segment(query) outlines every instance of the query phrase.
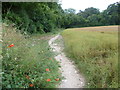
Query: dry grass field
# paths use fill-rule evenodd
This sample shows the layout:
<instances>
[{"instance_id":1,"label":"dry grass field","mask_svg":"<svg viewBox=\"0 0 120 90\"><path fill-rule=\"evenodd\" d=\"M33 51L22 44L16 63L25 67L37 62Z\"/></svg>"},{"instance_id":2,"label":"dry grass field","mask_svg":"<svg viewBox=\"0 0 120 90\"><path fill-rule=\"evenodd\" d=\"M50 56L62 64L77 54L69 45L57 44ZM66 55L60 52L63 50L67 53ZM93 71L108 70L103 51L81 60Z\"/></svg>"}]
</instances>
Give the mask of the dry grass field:
<instances>
[{"instance_id":1,"label":"dry grass field","mask_svg":"<svg viewBox=\"0 0 120 90\"><path fill-rule=\"evenodd\" d=\"M65 51L68 56L68 57L72 58L77 66L81 73L83 73L86 79L86 87L93 88L117 88L118 86L118 26L99 26L101 27L96 27L78 28L72 28L63 31L62 35L64 40L65 46Z\"/></svg>"},{"instance_id":2,"label":"dry grass field","mask_svg":"<svg viewBox=\"0 0 120 90\"><path fill-rule=\"evenodd\" d=\"M108 32L113 31L118 31L118 25L113 25L115 26L104 26L92 27L79 28L74 28L74 30L79 30L92 31L98 31L96 32L101 31L99 32L104 31L106 32L107 30Z\"/></svg>"}]
</instances>

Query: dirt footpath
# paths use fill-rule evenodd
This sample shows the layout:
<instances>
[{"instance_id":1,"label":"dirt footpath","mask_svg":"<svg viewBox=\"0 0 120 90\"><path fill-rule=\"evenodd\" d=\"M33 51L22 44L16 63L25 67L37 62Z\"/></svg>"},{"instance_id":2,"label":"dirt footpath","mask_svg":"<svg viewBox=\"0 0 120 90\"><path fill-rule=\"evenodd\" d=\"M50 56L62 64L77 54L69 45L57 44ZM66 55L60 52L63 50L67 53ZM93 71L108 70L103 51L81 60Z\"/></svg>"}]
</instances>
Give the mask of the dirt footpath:
<instances>
[{"instance_id":1,"label":"dirt footpath","mask_svg":"<svg viewBox=\"0 0 120 90\"><path fill-rule=\"evenodd\" d=\"M62 75L65 79L61 81L60 86L59 84L58 88L81 88L85 85L85 81L83 77L78 71L71 60L65 56L64 52L62 52L62 47L59 46L61 45L57 45L59 44L55 42L56 40L62 38L60 37L62 36L58 35L54 37L49 40L49 44L51 48L52 51L59 54L56 56L55 55L55 59L60 62L60 66L61 66L60 70L62 74Z\"/></svg>"}]
</instances>

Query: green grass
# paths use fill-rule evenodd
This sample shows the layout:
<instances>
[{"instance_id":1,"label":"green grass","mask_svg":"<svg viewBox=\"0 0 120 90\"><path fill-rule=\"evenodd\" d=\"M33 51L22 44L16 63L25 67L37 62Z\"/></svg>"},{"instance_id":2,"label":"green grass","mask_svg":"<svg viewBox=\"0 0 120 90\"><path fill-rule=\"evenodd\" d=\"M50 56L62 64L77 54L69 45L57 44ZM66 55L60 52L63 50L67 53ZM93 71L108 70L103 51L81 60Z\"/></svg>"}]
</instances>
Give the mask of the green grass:
<instances>
[{"instance_id":1,"label":"green grass","mask_svg":"<svg viewBox=\"0 0 120 90\"><path fill-rule=\"evenodd\" d=\"M118 38L117 31L109 32L108 30L107 32L105 31L101 33L101 32L94 31L78 30L74 30L74 28L72 29L68 29L64 31L63 31L62 35L64 40L65 46L65 51L68 56L68 57L72 58L75 62L75 63L80 71L85 76L86 82L86 86L84 87L93 88L117 88L118 86Z\"/></svg>"},{"instance_id":2,"label":"green grass","mask_svg":"<svg viewBox=\"0 0 120 90\"><path fill-rule=\"evenodd\" d=\"M1 86L2 84L2 72L1 74L2 70L2 55L1 57L2 51L2 28L1 30L2 26L1 19L0 21L0 87L3 87Z\"/></svg>"},{"instance_id":3,"label":"green grass","mask_svg":"<svg viewBox=\"0 0 120 90\"><path fill-rule=\"evenodd\" d=\"M2 72L3 70L2 80L3 80L2 84L3 88L55 88L56 86L60 81L56 81L57 78L61 79L60 74L59 72L58 74L58 66L59 68L58 62L54 59L54 55L50 50L50 48L48 44L48 41L53 34L35 35L31 35L30 37L24 38L27 36L22 35L13 28L11 26L7 26L3 25L3 46L3 50L2 54L3 58L3 66L2 64L3 69ZM14 46L9 48L7 47L12 44L14 44ZM45 81L48 79L52 79L51 80L50 82ZM28 86L33 83L33 87ZM46 71L47 67L50 71Z\"/></svg>"}]
</instances>

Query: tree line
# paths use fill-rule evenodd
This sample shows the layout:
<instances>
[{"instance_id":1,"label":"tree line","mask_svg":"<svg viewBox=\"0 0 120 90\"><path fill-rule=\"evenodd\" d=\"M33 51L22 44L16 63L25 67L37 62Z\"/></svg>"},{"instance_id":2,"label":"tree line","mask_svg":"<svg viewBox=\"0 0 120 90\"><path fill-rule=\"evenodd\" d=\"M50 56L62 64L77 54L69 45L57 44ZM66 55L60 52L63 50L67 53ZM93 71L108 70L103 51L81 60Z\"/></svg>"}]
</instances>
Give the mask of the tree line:
<instances>
[{"instance_id":1,"label":"tree line","mask_svg":"<svg viewBox=\"0 0 120 90\"><path fill-rule=\"evenodd\" d=\"M100 13L99 9L92 7L87 8L83 11L80 10L77 14L75 10L71 8L63 10L61 6L61 4L59 4L56 2L3 2L2 5L2 17L4 22L5 20L14 23L16 27L20 30L24 32L31 33L44 33L51 32L55 30L57 30L57 28L64 28L81 27L96 26L113 25L120 25L120 3L118 2L111 4L107 7L107 9L101 12Z\"/></svg>"}]
</instances>

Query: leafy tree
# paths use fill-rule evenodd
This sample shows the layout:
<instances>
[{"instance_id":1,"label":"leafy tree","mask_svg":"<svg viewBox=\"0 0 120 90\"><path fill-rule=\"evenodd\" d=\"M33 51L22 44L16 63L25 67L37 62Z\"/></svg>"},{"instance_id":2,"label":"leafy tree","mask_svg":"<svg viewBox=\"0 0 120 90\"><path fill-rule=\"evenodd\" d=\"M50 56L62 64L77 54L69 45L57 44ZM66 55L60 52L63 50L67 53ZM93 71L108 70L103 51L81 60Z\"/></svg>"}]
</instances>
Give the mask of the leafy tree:
<instances>
[{"instance_id":1,"label":"leafy tree","mask_svg":"<svg viewBox=\"0 0 120 90\"><path fill-rule=\"evenodd\" d=\"M16 27L22 31L23 33L25 32L32 33L45 33L54 31L57 28L64 28L81 27L90 26L107 25L119 25L120 23L120 16L119 18L120 12L120 3L117 2L108 6L108 8L102 12L99 11L99 9L93 7L87 8L83 11L79 10L79 11L76 15L76 13L75 9L71 8L63 10L61 7L61 5L55 2L3 2L2 5L2 13L3 20L5 20L7 19L12 22L15 23Z\"/></svg>"},{"instance_id":2,"label":"leafy tree","mask_svg":"<svg viewBox=\"0 0 120 90\"><path fill-rule=\"evenodd\" d=\"M84 17L85 18L86 18L93 15L94 14L100 14L100 13L99 9L98 9L91 7L89 8L87 8L83 11L80 10L78 14L79 15Z\"/></svg>"},{"instance_id":3,"label":"leafy tree","mask_svg":"<svg viewBox=\"0 0 120 90\"><path fill-rule=\"evenodd\" d=\"M101 19L100 15L94 14L92 15L87 18L89 21L89 25L92 26L96 26L101 25L100 21Z\"/></svg>"},{"instance_id":4,"label":"leafy tree","mask_svg":"<svg viewBox=\"0 0 120 90\"><path fill-rule=\"evenodd\" d=\"M65 13L75 14L76 10L72 8L68 8L70 9L65 9Z\"/></svg>"}]
</instances>

